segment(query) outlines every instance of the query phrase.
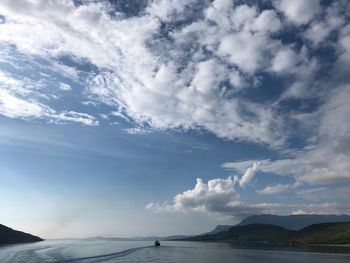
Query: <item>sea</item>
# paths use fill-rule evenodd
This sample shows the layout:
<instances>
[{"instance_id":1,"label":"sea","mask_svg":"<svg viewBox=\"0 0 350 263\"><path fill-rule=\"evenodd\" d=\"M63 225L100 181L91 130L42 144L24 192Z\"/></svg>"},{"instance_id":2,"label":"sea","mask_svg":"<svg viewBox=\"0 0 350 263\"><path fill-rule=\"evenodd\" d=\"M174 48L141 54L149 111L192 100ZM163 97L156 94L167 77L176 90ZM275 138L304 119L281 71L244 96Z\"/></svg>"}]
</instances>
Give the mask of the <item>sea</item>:
<instances>
[{"instance_id":1,"label":"sea","mask_svg":"<svg viewBox=\"0 0 350 263\"><path fill-rule=\"evenodd\" d=\"M125 263L144 262L175 263L245 263L259 262L278 263L306 262L311 263L331 263L350 262L350 253L322 253L313 251L291 250L284 248L244 247L233 244L223 243L192 242L186 241L162 241L160 247L154 247L152 241L118 241L102 239L85 239L81 240L49 240L41 242L28 244L0 246L0 263L7 263L65 262L88 263L98 262L115 263L121 262Z\"/></svg>"}]
</instances>

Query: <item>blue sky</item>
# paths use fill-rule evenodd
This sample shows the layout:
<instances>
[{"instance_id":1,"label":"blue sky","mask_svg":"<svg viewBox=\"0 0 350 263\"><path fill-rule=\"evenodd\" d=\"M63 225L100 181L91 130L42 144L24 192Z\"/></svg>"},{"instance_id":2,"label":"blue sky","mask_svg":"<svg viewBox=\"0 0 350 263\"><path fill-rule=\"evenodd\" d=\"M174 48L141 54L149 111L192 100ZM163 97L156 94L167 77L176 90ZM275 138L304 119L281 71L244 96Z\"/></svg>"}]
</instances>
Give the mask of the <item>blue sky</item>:
<instances>
[{"instance_id":1,"label":"blue sky","mask_svg":"<svg viewBox=\"0 0 350 263\"><path fill-rule=\"evenodd\" d=\"M349 83L350 49L349 5L344 1L295 0L253 1L216 0L212 1L185 0L121 1L83 1L4 0L0 5L0 223L49 238L69 237L192 234L204 232L218 224L232 224L249 215L262 213L289 214L317 213L322 214L339 214L350 213L348 202L350 191L350 87Z\"/></svg>"}]
</instances>

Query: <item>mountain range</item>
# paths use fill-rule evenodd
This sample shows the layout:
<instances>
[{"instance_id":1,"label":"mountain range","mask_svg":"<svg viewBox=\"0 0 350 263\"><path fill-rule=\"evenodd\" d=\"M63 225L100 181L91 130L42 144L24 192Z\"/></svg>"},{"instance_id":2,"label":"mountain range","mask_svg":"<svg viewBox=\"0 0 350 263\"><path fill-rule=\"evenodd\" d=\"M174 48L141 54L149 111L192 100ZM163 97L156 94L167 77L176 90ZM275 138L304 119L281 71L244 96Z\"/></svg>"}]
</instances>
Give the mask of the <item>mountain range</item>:
<instances>
[{"instance_id":1,"label":"mountain range","mask_svg":"<svg viewBox=\"0 0 350 263\"><path fill-rule=\"evenodd\" d=\"M246 218L238 224L234 226L217 226L213 231L200 235L183 238L180 240L195 241L218 241L241 242L259 242L285 244L318 244L327 245L350 244L350 216L346 215L336 216L338 215L293 215L287 216L265 215L255 215Z\"/></svg>"},{"instance_id":2,"label":"mountain range","mask_svg":"<svg viewBox=\"0 0 350 263\"><path fill-rule=\"evenodd\" d=\"M190 237L182 240L185 241L216 241L239 242L263 242L269 244L282 244L295 245L299 244L306 245L329 245L350 244L350 222L340 222L336 223L329 223L315 224L299 230L290 230L279 226L264 224L236 225L226 231L211 235L202 235Z\"/></svg>"}]
</instances>

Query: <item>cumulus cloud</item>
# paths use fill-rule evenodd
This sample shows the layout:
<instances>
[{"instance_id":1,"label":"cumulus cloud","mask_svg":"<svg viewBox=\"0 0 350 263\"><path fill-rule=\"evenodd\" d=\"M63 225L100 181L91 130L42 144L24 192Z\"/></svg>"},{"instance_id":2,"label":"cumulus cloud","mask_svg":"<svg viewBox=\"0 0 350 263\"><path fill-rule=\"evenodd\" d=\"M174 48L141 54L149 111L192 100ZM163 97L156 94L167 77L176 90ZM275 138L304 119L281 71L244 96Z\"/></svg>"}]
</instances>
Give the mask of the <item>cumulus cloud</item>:
<instances>
[{"instance_id":1,"label":"cumulus cloud","mask_svg":"<svg viewBox=\"0 0 350 263\"><path fill-rule=\"evenodd\" d=\"M335 16L333 17L327 17L327 20L325 21L316 22L312 23L311 27L305 32L305 37L309 40L313 42L313 44L318 45L329 36L332 31L338 28L345 23L342 17Z\"/></svg>"},{"instance_id":2,"label":"cumulus cloud","mask_svg":"<svg viewBox=\"0 0 350 263\"><path fill-rule=\"evenodd\" d=\"M293 49L289 48L283 48L278 51L274 58L272 62L272 70L278 73L288 72L288 73L295 68L298 63L300 62L300 57L299 59L298 55Z\"/></svg>"},{"instance_id":3,"label":"cumulus cloud","mask_svg":"<svg viewBox=\"0 0 350 263\"><path fill-rule=\"evenodd\" d=\"M268 52L269 48L273 48L272 44L265 35L254 35L250 33L246 32L241 32L236 34L226 36L222 40L219 47L219 53L224 57L231 63L236 65L241 69L246 72L253 73L258 70L266 66L268 57L266 54Z\"/></svg>"},{"instance_id":4,"label":"cumulus cloud","mask_svg":"<svg viewBox=\"0 0 350 263\"><path fill-rule=\"evenodd\" d=\"M343 205L336 202L315 203L307 204L290 204L282 205L278 203L251 203L242 201L240 196L234 188L239 181L238 177L229 177L225 179L215 179L209 180L206 184L202 179L197 178L195 187L176 195L173 199L173 203L163 202L152 202L146 205L146 209L159 213L190 212L194 212L207 213L215 216L239 219L246 217L253 214L270 213L284 213L324 214L340 214L349 213L350 209L349 205ZM299 182L292 185L283 185L281 184L268 187L262 190L260 194L278 194L288 190L300 187Z\"/></svg>"},{"instance_id":5,"label":"cumulus cloud","mask_svg":"<svg viewBox=\"0 0 350 263\"><path fill-rule=\"evenodd\" d=\"M314 17L321 10L319 0L310 0L306 1L302 0L295 0L291 1L287 0L278 0L274 1L274 3L277 8L282 11L287 18L289 20L297 25L300 25L305 24L311 21Z\"/></svg>"},{"instance_id":6,"label":"cumulus cloud","mask_svg":"<svg viewBox=\"0 0 350 263\"><path fill-rule=\"evenodd\" d=\"M256 18L251 26L251 29L255 31L262 32L266 31L267 32L273 33L277 32L281 29L282 25L282 24L277 14L274 10L263 10Z\"/></svg>"},{"instance_id":7,"label":"cumulus cloud","mask_svg":"<svg viewBox=\"0 0 350 263\"><path fill-rule=\"evenodd\" d=\"M150 203L145 207L156 212L201 212L210 213L222 216L228 216L240 218L253 214L271 211L279 206L278 204L263 203L251 204L245 202L241 200L239 194L233 189L238 179L235 177L229 177L226 179L214 179L210 180L205 184L202 179L198 178L194 188L178 194L174 197L172 205L166 202L160 203Z\"/></svg>"},{"instance_id":8,"label":"cumulus cloud","mask_svg":"<svg viewBox=\"0 0 350 263\"><path fill-rule=\"evenodd\" d=\"M309 27L304 34L305 38L312 42L312 44L316 46L321 44L324 45L328 45L332 43L329 41L324 41L330 36L332 32L339 31L346 22L346 14L344 17L343 13L347 13L350 10L346 1L339 1L332 3L332 5L325 9L322 17L312 22Z\"/></svg>"}]
</instances>

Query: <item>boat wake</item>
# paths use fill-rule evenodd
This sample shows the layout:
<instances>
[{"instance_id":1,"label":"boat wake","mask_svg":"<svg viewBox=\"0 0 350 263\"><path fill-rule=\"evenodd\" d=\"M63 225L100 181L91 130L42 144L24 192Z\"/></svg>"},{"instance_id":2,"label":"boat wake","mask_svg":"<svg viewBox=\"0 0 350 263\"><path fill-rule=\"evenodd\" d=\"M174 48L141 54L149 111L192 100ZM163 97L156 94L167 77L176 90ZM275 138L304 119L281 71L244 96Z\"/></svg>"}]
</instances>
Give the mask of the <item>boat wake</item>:
<instances>
[{"instance_id":1,"label":"boat wake","mask_svg":"<svg viewBox=\"0 0 350 263\"><path fill-rule=\"evenodd\" d=\"M98 262L123 257L130 254L143 249L150 248L153 246L146 246L144 247L140 247L129 249L122 251L114 253L105 254L93 256L77 258L54 261L54 263L60 263L79 262L86 262L98 260Z\"/></svg>"}]
</instances>

